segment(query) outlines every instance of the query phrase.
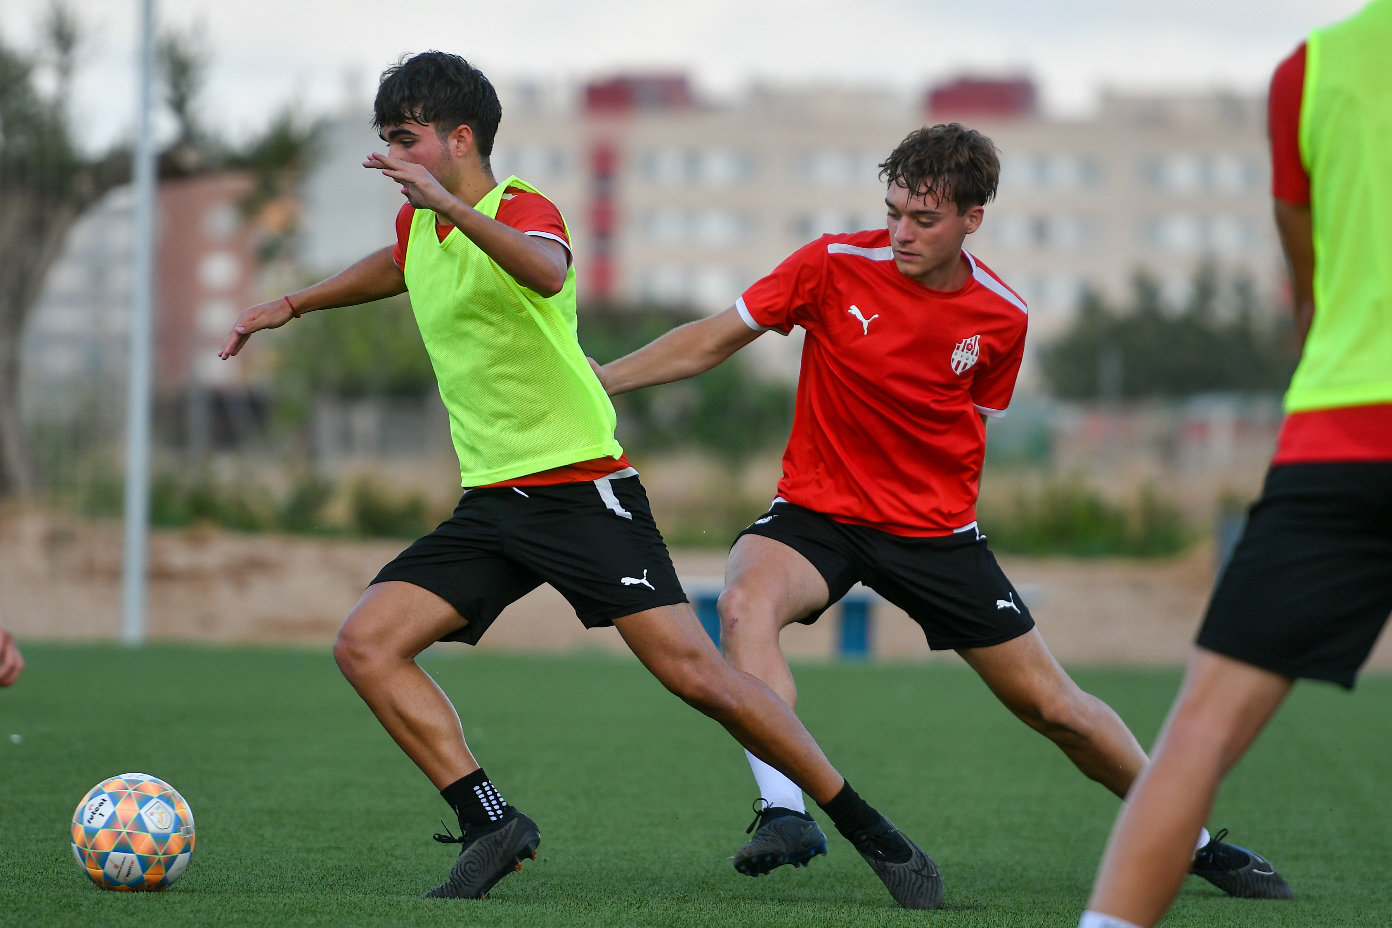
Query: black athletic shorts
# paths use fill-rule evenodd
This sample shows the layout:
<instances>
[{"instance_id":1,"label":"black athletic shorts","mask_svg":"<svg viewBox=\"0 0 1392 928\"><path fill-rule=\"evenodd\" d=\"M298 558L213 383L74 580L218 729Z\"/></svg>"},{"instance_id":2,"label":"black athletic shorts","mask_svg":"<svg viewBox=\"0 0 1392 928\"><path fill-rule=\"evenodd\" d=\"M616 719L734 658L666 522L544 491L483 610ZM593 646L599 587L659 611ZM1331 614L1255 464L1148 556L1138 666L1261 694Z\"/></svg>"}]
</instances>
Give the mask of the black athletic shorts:
<instances>
[{"instance_id":1,"label":"black athletic shorts","mask_svg":"<svg viewBox=\"0 0 1392 928\"><path fill-rule=\"evenodd\" d=\"M1246 528L1216 588L1197 638L1198 646L1288 677L1325 680L1350 688L1392 611L1392 462L1286 464L1270 468L1260 499L1251 508Z\"/></svg>"},{"instance_id":2,"label":"black athletic shorts","mask_svg":"<svg viewBox=\"0 0 1392 928\"><path fill-rule=\"evenodd\" d=\"M543 583L551 583L569 602L586 628L609 626L618 618L656 607L687 602L636 471L631 468L598 480L537 487L473 489L465 492L452 516L388 563L371 582L404 581L433 592L450 603L468 623L440 639L475 644L504 608Z\"/></svg>"},{"instance_id":3,"label":"black athletic shorts","mask_svg":"<svg viewBox=\"0 0 1392 928\"><path fill-rule=\"evenodd\" d=\"M823 513L778 500L766 513L741 533L769 537L798 551L821 573L829 589L828 607L842 598L857 581L863 583L906 612L922 627L930 647L935 650L983 647L1002 643L1029 632L1035 624L1028 610L987 547L986 538L974 528L943 537L904 537L861 526L839 523ZM818 619L825 608L799 621L809 625Z\"/></svg>"}]
</instances>

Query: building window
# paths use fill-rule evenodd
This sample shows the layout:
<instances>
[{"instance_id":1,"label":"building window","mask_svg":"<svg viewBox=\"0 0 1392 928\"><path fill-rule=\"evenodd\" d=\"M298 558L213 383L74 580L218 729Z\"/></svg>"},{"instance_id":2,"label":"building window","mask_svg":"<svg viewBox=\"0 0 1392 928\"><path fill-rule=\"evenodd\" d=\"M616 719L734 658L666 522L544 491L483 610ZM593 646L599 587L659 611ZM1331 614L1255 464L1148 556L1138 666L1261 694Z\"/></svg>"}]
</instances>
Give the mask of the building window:
<instances>
[{"instance_id":1,"label":"building window","mask_svg":"<svg viewBox=\"0 0 1392 928\"><path fill-rule=\"evenodd\" d=\"M1095 187L1102 181L1101 166L1092 158L1068 153L1054 153L1038 154L1026 153L1003 156L1001 160L1000 186L1005 190L1079 191Z\"/></svg>"},{"instance_id":2,"label":"building window","mask_svg":"<svg viewBox=\"0 0 1392 928\"><path fill-rule=\"evenodd\" d=\"M879 185L879 165L883 158L878 152L823 149L803 153L797 157L795 165L797 173L812 185L821 188L839 188L870 187Z\"/></svg>"},{"instance_id":3,"label":"building window","mask_svg":"<svg viewBox=\"0 0 1392 928\"><path fill-rule=\"evenodd\" d=\"M693 306L707 312L715 312L731 306L749 281L746 274L737 268L720 265L704 265L689 267L670 265L660 265L646 268L638 280L639 295L643 300L661 305L676 306Z\"/></svg>"},{"instance_id":4,"label":"building window","mask_svg":"<svg viewBox=\"0 0 1392 928\"><path fill-rule=\"evenodd\" d=\"M1146 162L1142 169L1143 176L1149 186L1168 193L1186 195L1205 193L1233 195L1260 191L1265 181L1263 162L1257 158L1228 153L1203 154L1187 153L1173 153Z\"/></svg>"},{"instance_id":5,"label":"building window","mask_svg":"<svg viewBox=\"0 0 1392 928\"><path fill-rule=\"evenodd\" d=\"M648 211L643 218L641 228L644 236L653 243L674 246L728 247L739 244L751 238L755 230L755 222L746 214L719 208L694 209L672 208L661 208Z\"/></svg>"},{"instance_id":6,"label":"building window","mask_svg":"<svg viewBox=\"0 0 1392 928\"><path fill-rule=\"evenodd\" d=\"M1005 251L1022 252L1035 251L1074 252L1095 242L1098 237L1096 223L1088 217L1065 213L1038 215L1008 213L1000 215L991 215L983 226L984 237Z\"/></svg>"},{"instance_id":7,"label":"building window","mask_svg":"<svg viewBox=\"0 0 1392 928\"><path fill-rule=\"evenodd\" d=\"M641 169L647 180L657 186L675 187L688 186L711 188L729 188L745 183L756 174L755 160L749 153L725 148L695 149L671 147L648 150L640 159Z\"/></svg>"},{"instance_id":8,"label":"building window","mask_svg":"<svg viewBox=\"0 0 1392 928\"><path fill-rule=\"evenodd\" d=\"M795 216L791 225L793 237L803 242L811 241L825 234L839 234L869 230L879 230L887 227L887 213L883 210L870 210L858 211L831 209L823 209Z\"/></svg>"},{"instance_id":9,"label":"building window","mask_svg":"<svg viewBox=\"0 0 1392 928\"><path fill-rule=\"evenodd\" d=\"M1246 255L1259 245L1259 234L1255 226L1249 219L1227 215L1206 217L1182 214L1173 214L1146 220L1141 224L1140 237L1144 244L1166 253L1185 255L1211 250L1225 257L1236 257Z\"/></svg>"},{"instance_id":10,"label":"building window","mask_svg":"<svg viewBox=\"0 0 1392 928\"><path fill-rule=\"evenodd\" d=\"M568 160L565 151L558 147L539 145L522 145L518 146L501 146L495 149L490 159L496 175L500 180L514 175L526 181L553 181L567 174Z\"/></svg>"}]
</instances>

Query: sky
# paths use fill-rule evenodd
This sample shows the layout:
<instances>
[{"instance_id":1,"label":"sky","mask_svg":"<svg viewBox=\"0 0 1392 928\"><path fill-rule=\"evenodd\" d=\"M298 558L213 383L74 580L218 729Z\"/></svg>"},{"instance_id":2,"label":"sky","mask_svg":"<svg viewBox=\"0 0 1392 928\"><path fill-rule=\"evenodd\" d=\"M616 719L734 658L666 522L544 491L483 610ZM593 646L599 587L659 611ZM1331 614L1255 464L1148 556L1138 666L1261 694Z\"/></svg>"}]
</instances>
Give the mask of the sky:
<instances>
[{"instance_id":1,"label":"sky","mask_svg":"<svg viewBox=\"0 0 1392 928\"><path fill-rule=\"evenodd\" d=\"M292 102L315 114L341 109L348 98L367 100L380 70L404 53L436 48L463 54L498 82L532 78L554 85L634 70L684 71L712 99L736 94L753 82L879 85L908 92L958 74L1029 74L1039 82L1046 108L1062 115L1084 115L1103 89L1262 91L1272 69L1313 27L1350 15L1364 0L807 0L489 0L156 0L160 25L201 30L212 57L202 112L224 135L235 139L255 130L276 110ZM73 109L86 145L95 150L128 133L134 122L134 59L139 0L68 0L87 27ZM0 0L0 36L9 44L30 48L48 0Z\"/></svg>"}]
</instances>

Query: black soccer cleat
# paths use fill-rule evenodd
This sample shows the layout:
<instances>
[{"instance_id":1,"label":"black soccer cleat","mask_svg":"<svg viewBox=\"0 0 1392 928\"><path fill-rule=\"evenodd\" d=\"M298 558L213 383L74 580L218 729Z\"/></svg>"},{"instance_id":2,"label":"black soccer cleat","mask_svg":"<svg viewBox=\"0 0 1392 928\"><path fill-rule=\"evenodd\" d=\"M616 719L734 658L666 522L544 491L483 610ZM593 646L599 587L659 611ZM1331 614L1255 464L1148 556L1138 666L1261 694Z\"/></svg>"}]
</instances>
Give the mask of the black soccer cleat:
<instances>
[{"instance_id":1,"label":"black soccer cleat","mask_svg":"<svg viewBox=\"0 0 1392 928\"><path fill-rule=\"evenodd\" d=\"M907 909L936 909L942 906L944 898L944 885L940 874L933 860L904 835L886 818L882 816L880 823L851 837L852 843L884 884L895 901Z\"/></svg>"},{"instance_id":2,"label":"black soccer cleat","mask_svg":"<svg viewBox=\"0 0 1392 928\"><path fill-rule=\"evenodd\" d=\"M517 811L501 825L483 829L466 827L459 839L450 834L446 825L446 835L436 834L434 838L442 843L459 843L463 846L446 882L423 894L423 898L463 898L482 899L501 880L510 873L520 871L524 860L535 860L541 837L537 824L527 816Z\"/></svg>"},{"instance_id":3,"label":"black soccer cleat","mask_svg":"<svg viewBox=\"0 0 1392 928\"><path fill-rule=\"evenodd\" d=\"M1293 890L1265 858L1249 850L1223 841L1229 832L1226 828L1213 835L1209 842L1196 853L1190 872L1201 877L1233 897L1256 899L1294 899Z\"/></svg>"},{"instance_id":4,"label":"black soccer cleat","mask_svg":"<svg viewBox=\"0 0 1392 928\"><path fill-rule=\"evenodd\" d=\"M738 872L753 877L761 876L783 865L805 868L815 856L827 854L827 843L825 835L812 817L804 812L769 805L760 798L754 804L755 818L747 830L747 834L753 832L753 838L734 854L734 867Z\"/></svg>"}]
</instances>

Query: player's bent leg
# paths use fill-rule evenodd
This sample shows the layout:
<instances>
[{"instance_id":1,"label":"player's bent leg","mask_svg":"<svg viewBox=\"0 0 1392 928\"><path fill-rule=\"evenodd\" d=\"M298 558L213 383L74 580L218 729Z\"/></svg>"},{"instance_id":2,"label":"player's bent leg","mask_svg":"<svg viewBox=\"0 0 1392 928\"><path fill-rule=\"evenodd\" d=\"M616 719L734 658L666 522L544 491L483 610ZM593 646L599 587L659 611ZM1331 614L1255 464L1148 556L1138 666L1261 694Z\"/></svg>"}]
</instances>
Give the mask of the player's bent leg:
<instances>
[{"instance_id":1,"label":"player's bent leg","mask_svg":"<svg viewBox=\"0 0 1392 928\"><path fill-rule=\"evenodd\" d=\"M424 894L429 898L482 898L505 876L521 868L523 859L535 859L541 832L529 817L512 808L492 786L467 747L457 713L443 691L414 660L423 649L466 623L446 600L412 583L386 580L370 586L343 625L334 646L334 656L344 674L404 752L418 765L460 815L461 836L435 835L438 841L463 845L446 881ZM478 815L468 815L470 806L476 804Z\"/></svg>"},{"instance_id":2,"label":"player's bent leg","mask_svg":"<svg viewBox=\"0 0 1392 928\"><path fill-rule=\"evenodd\" d=\"M1113 829L1088 909L1150 928L1166 913L1191 867L1192 848L1209 813L1221 779L1239 759L1278 708L1292 685L1292 679L1199 648L1194 651L1182 690L1157 743L1152 762L1138 780ZM1279 879L1269 865L1251 867L1251 872L1235 875L1240 879Z\"/></svg>"},{"instance_id":3,"label":"player's bent leg","mask_svg":"<svg viewBox=\"0 0 1392 928\"><path fill-rule=\"evenodd\" d=\"M726 586L719 599L722 650L733 666L760 679L795 709L797 702L796 684L779 645L779 635L784 627L826 607L829 595L826 581L812 564L794 549L776 540L758 535L742 535L732 547L726 569Z\"/></svg>"},{"instance_id":4,"label":"player's bent leg","mask_svg":"<svg viewBox=\"0 0 1392 928\"><path fill-rule=\"evenodd\" d=\"M613 621L637 657L670 691L723 725L749 751L782 770L818 802L879 877L896 901L907 908L937 908L943 903L943 881L931 859L861 798L829 763L789 705L759 680L734 668L722 658L688 605L658 607Z\"/></svg>"},{"instance_id":5,"label":"player's bent leg","mask_svg":"<svg viewBox=\"0 0 1392 928\"><path fill-rule=\"evenodd\" d=\"M656 608L614 620L614 624L640 661L674 694L723 725L748 750L783 769L816 800L824 802L834 798L845 780L836 772L786 702L761 682L724 661L688 604Z\"/></svg>"},{"instance_id":6,"label":"player's bent leg","mask_svg":"<svg viewBox=\"0 0 1392 928\"><path fill-rule=\"evenodd\" d=\"M816 568L795 550L777 540L753 534L741 536L732 548L726 571L726 586L719 600L722 629L722 648L731 665L767 683L788 705L796 707L797 693L794 679L779 646L779 635L784 627L826 606L829 595L826 582ZM755 878L782 866L802 867L827 851L826 835L806 810L801 789L784 774L745 751L759 787L755 818L747 832L753 835L733 856L736 871Z\"/></svg>"},{"instance_id":7,"label":"player's bent leg","mask_svg":"<svg viewBox=\"0 0 1392 928\"><path fill-rule=\"evenodd\" d=\"M447 696L414 659L425 649L466 622L446 600L414 584L389 580L370 586L342 625L332 652L339 667L391 736L436 786L441 789L480 768L466 744L458 715Z\"/></svg>"},{"instance_id":8,"label":"player's bent leg","mask_svg":"<svg viewBox=\"0 0 1392 928\"><path fill-rule=\"evenodd\" d=\"M1079 688L1052 656L1037 628L1005 643L981 648L962 649L959 653L978 674L1004 705L1029 726L1050 738L1084 774L1124 798L1147 761L1144 751L1120 717L1104 702Z\"/></svg>"}]
</instances>

